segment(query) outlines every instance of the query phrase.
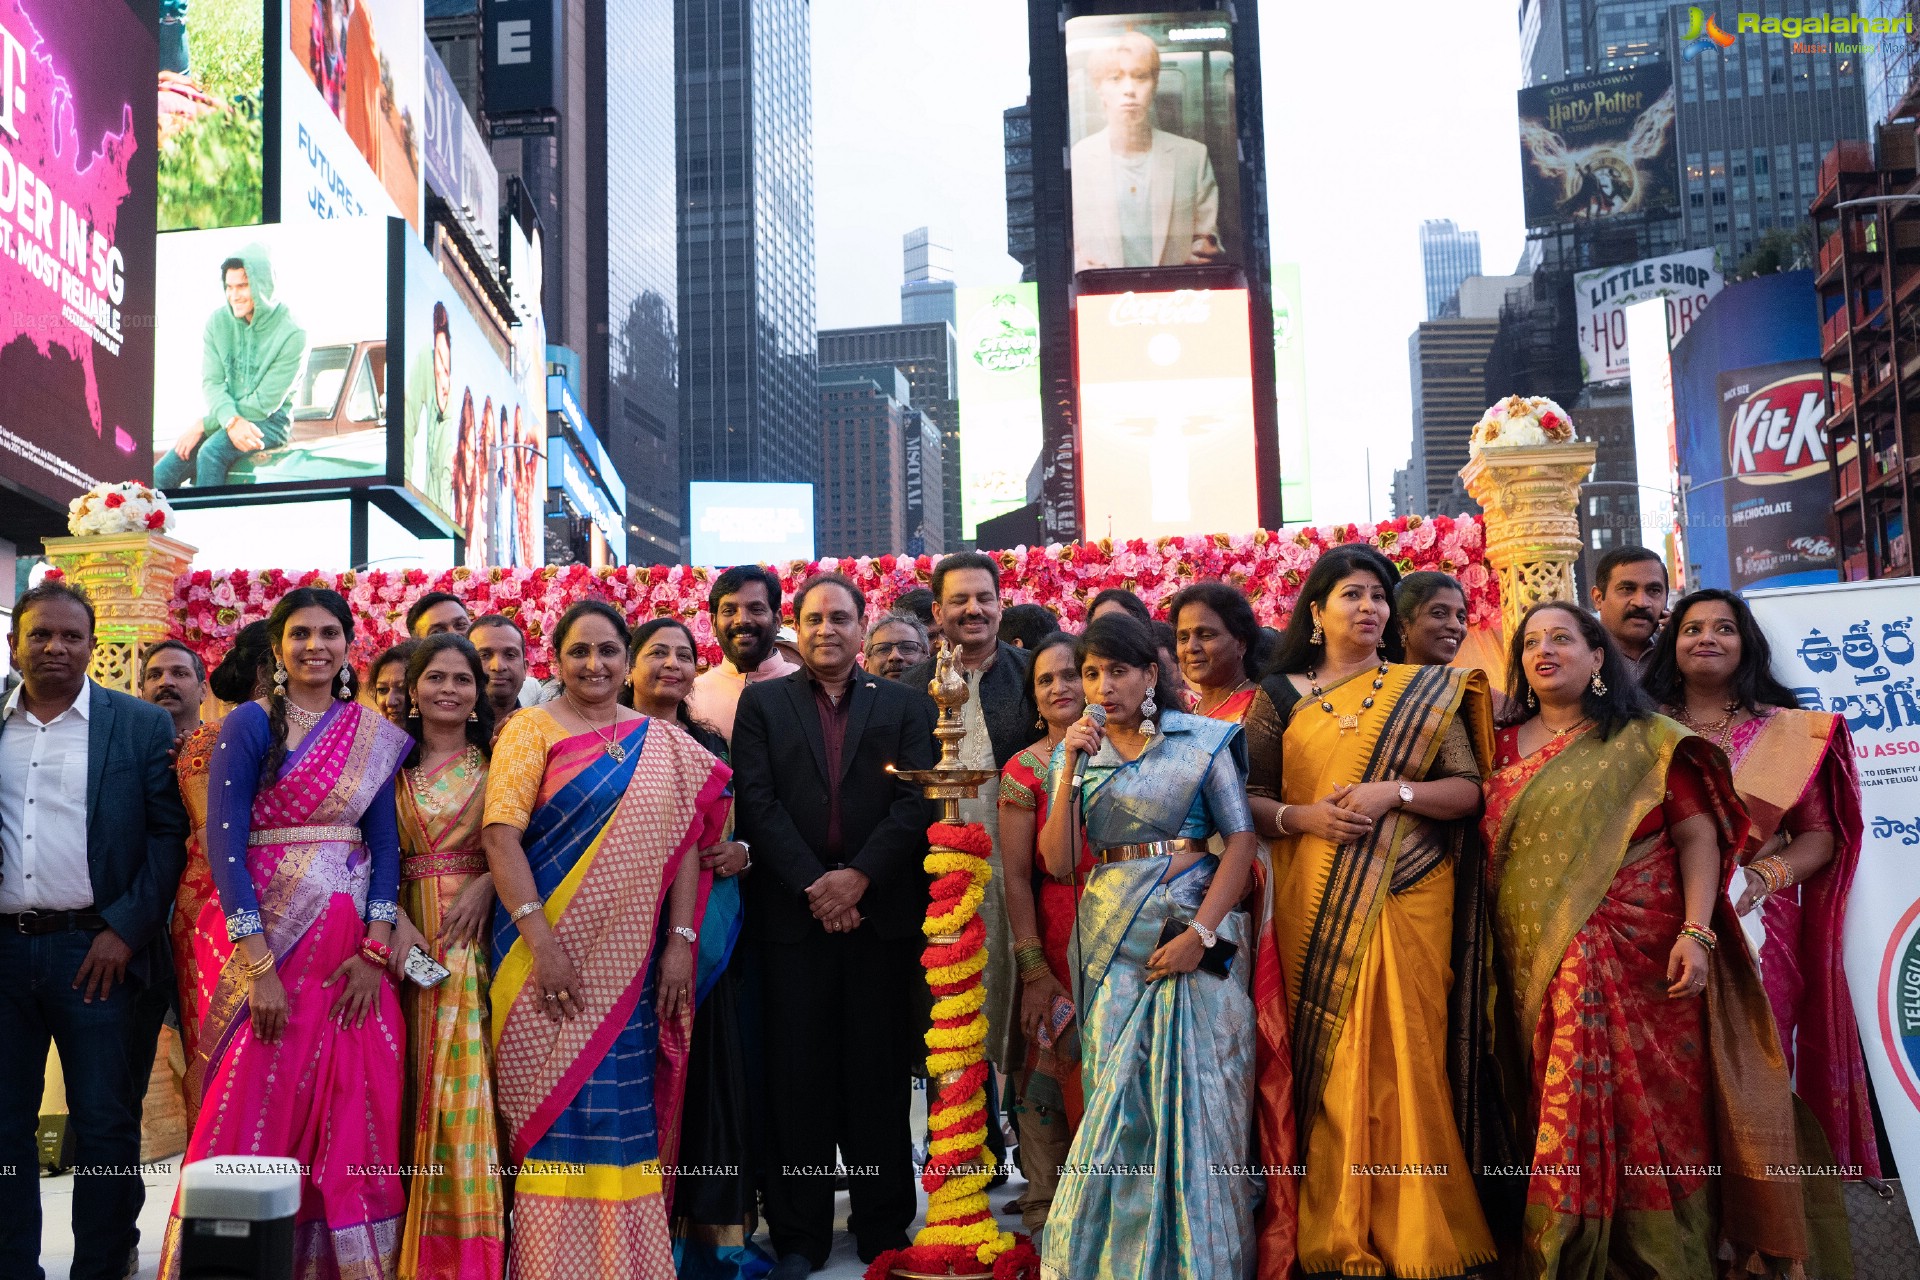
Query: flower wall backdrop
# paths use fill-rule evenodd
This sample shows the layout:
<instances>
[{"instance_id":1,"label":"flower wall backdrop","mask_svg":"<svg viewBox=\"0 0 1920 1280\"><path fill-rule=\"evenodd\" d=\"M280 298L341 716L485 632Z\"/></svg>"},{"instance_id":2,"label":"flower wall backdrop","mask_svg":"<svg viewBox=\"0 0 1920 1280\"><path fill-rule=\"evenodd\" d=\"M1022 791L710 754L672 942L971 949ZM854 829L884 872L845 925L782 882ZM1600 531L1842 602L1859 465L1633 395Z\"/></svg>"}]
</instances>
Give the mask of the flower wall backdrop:
<instances>
[{"instance_id":1,"label":"flower wall backdrop","mask_svg":"<svg viewBox=\"0 0 1920 1280\"><path fill-rule=\"evenodd\" d=\"M1409 517L1369 524L1348 524L1249 534L1049 545L998 551L1005 603L1039 603L1057 611L1067 631L1083 627L1088 600L1110 586L1133 590L1162 616L1167 599L1190 582L1217 578L1246 592L1263 624L1284 626L1311 565L1328 547L1360 541L1379 547L1405 571L1436 570L1458 577L1466 591L1472 627L1499 626L1498 580L1483 561L1484 533L1478 517ZM239 626L267 615L281 595L298 586L325 586L345 595L355 615L354 662L361 666L404 635L404 616L411 602L430 590L451 591L464 599L473 615L500 613L515 617L528 633L533 670L542 679L549 674L546 636L569 604L588 595L609 601L634 621L669 614L688 622L708 663L721 658L707 615L707 595L716 571L683 566L621 567L598 571L574 564L531 569L375 570L363 573L196 570L178 580L172 604L176 634L212 665L223 656ZM867 596L870 619L886 611L902 593L928 585L935 557L886 556L795 562L779 570L788 597L784 614L791 621L791 591L814 572L836 570L852 578Z\"/></svg>"}]
</instances>

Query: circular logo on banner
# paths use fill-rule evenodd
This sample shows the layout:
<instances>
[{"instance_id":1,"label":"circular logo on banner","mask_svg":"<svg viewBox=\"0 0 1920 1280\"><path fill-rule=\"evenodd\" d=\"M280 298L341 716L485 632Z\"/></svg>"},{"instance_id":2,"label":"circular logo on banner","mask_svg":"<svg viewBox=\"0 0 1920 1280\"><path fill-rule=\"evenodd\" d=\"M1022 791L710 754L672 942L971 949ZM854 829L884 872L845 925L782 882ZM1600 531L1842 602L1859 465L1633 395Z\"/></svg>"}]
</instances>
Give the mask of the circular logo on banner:
<instances>
[{"instance_id":1,"label":"circular logo on banner","mask_svg":"<svg viewBox=\"0 0 1920 1280\"><path fill-rule=\"evenodd\" d=\"M1824 428L1827 406L1825 384L1820 373L1797 373L1751 391L1736 405L1723 407L1723 420L1729 424L1726 452L1732 476L1749 484L1778 484L1825 472L1828 468Z\"/></svg>"},{"instance_id":2,"label":"circular logo on banner","mask_svg":"<svg viewBox=\"0 0 1920 1280\"><path fill-rule=\"evenodd\" d=\"M1920 927L1920 900L1908 907L1891 936L1884 954L1877 992L1880 1023L1887 1054L1912 1104L1920 1108Z\"/></svg>"}]
</instances>

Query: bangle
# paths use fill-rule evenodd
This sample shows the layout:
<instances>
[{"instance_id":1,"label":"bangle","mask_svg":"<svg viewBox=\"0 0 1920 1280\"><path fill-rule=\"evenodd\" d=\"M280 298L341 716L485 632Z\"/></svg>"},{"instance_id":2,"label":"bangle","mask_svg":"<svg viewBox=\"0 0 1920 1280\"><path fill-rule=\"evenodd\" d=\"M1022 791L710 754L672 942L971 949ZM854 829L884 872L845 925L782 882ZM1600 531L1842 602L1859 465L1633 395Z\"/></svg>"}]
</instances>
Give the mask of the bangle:
<instances>
[{"instance_id":1,"label":"bangle","mask_svg":"<svg viewBox=\"0 0 1920 1280\"><path fill-rule=\"evenodd\" d=\"M533 913L542 910L544 906L544 901L535 899L523 904L510 914L510 923L517 924L520 920Z\"/></svg>"},{"instance_id":2,"label":"bangle","mask_svg":"<svg viewBox=\"0 0 1920 1280\"><path fill-rule=\"evenodd\" d=\"M246 978L251 981L263 976L274 968L276 964L276 958L269 949L265 956L257 962L247 963L243 962L242 970Z\"/></svg>"},{"instance_id":3,"label":"bangle","mask_svg":"<svg viewBox=\"0 0 1920 1280\"><path fill-rule=\"evenodd\" d=\"M1710 952L1717 947L1717 936L1709 926L1690 921L1683 923L1678 933L1679 937L1691 939L1699 943Z\"/></svg>"},{"instance_id":4,"label":"bangle","mask_svg":"<svg viewBox=\"0 0 1920 1280\"><path fill-rule=\"evenodd\" d=\"M1781 855L1775 854L1752 863L1749 868L1761 880L1765 895L1770 896L1790 887L1795 881L1792 867Z\"/></svg>"},{"instance_id":5,"label":"bangle","mask_svg":"<svg viewBox=\"0 0 1920 1280\"><path fill-rule=\"evenodd\" d=\"M1282 836L1290 834L1285 823L1285 814L1292 806L1282 802L1277 808L1275 820L1277 829Z\"/></svg>"},{"instance_id":6,"label":"bangle","mask_svg":"<svg viewBox=\"0 0 1920 1280\"><path fill-rule=\"evenodd\" d=\"M392 959L392 951L389 945L378 941L369 936L362 940L359 950L360 958L377 968L385 968Z\"/></svg>"},{"instance_id":7,"label":"bangle","mask_svg":"<svg viewBox=\"0 0 1920 1280\"><path fill-rule=\"evenodd\" d=\"M1051 976L1051 971L1046 959L1041 941L1037 938L1026 938L1016 943L1014 953L1018 971L1023 981L1033 980L1043 976Z\"/></svg>"}]
</instances>

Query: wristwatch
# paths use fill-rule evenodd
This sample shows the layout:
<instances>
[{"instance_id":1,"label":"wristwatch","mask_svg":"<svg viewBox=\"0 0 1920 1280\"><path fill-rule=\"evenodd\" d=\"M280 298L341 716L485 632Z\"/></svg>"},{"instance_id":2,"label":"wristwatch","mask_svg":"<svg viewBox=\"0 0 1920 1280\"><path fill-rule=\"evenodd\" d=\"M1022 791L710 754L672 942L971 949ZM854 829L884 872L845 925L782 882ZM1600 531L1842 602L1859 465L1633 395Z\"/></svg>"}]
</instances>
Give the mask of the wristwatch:
<instances>
[{"instance_id":1,"label":"wristwatch","mask_svg":"<svg viewBox=\"0 0 1920 1280\"><path fill-rule=\"evenodd\" d=\"M1217 932L1200 923L1198 920L1193 920L1190 926L1200 938L1204 948L1209 949L1214 947L1218 938Z\"/></svg>"},{"instance_id":2,"label":"wristwatch","mask_svg":"<svg viewBox=\"0 0 1920 1280\"><path fill-rule=\"evenodd\" d=\"M1404 807L1411 804L1414 799L1414 794L1410 786L1403 782L1398 787L1398 794L1401 806Z\"/></svg>"},{"instance_id":3,"label":"wristwatch","mask_svg":"<svg viewBox=\"0 0 1920 1280\"><path fill-rule=\"evenodd\" d=\"M670 932L684 938L691 945L698 947L698 934L693 928L686 926L670 926Z\"/></svg>"}]
</instances>

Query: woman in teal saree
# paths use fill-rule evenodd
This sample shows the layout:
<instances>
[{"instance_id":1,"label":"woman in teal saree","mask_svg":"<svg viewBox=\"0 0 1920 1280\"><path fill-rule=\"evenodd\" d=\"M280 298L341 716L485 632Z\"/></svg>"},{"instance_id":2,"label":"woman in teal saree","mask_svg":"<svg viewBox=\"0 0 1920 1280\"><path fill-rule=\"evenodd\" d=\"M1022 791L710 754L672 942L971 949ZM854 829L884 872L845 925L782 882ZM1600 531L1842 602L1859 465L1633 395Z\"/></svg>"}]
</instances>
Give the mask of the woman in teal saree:
<instances>
[{"instance_id":1,"label":"woman in teal saree","mask_svg":"<svg viewBox=\"0 0 1920 1280\"><path fill-rule=\"evenodd\" d=\"M1051 768L1052 804L1039 844L1050 873L1068 875L1082 820L1096 861L1079 908L1071 959L1075 1004L1084 1010L1082 1040L1086 1111L1068 1154L1043 1237L1042 1271L1051 1280L1154 1280L1169 1276L1245 1277L1254 1265L1253 1206L1258 1185L1248 1174L1254 1071L1254 1010L1248 991L1250 922L1240 907L1254 855L1253 824L1245 796L1245 755L1239 725L1181 713L1149 631L1127 616L1096 619L1079 640L1079 654L1088 702L1106 708L1105 730L1079 721L1056 750ZM1088 769L1076 795L1071 776L1075 753L1087 753ZM1209 854L1205 841L1215 834L1225 837L1225 854ZM1231 948L1226 977L1209 970Z\"/></svg>"}]
</instances>

